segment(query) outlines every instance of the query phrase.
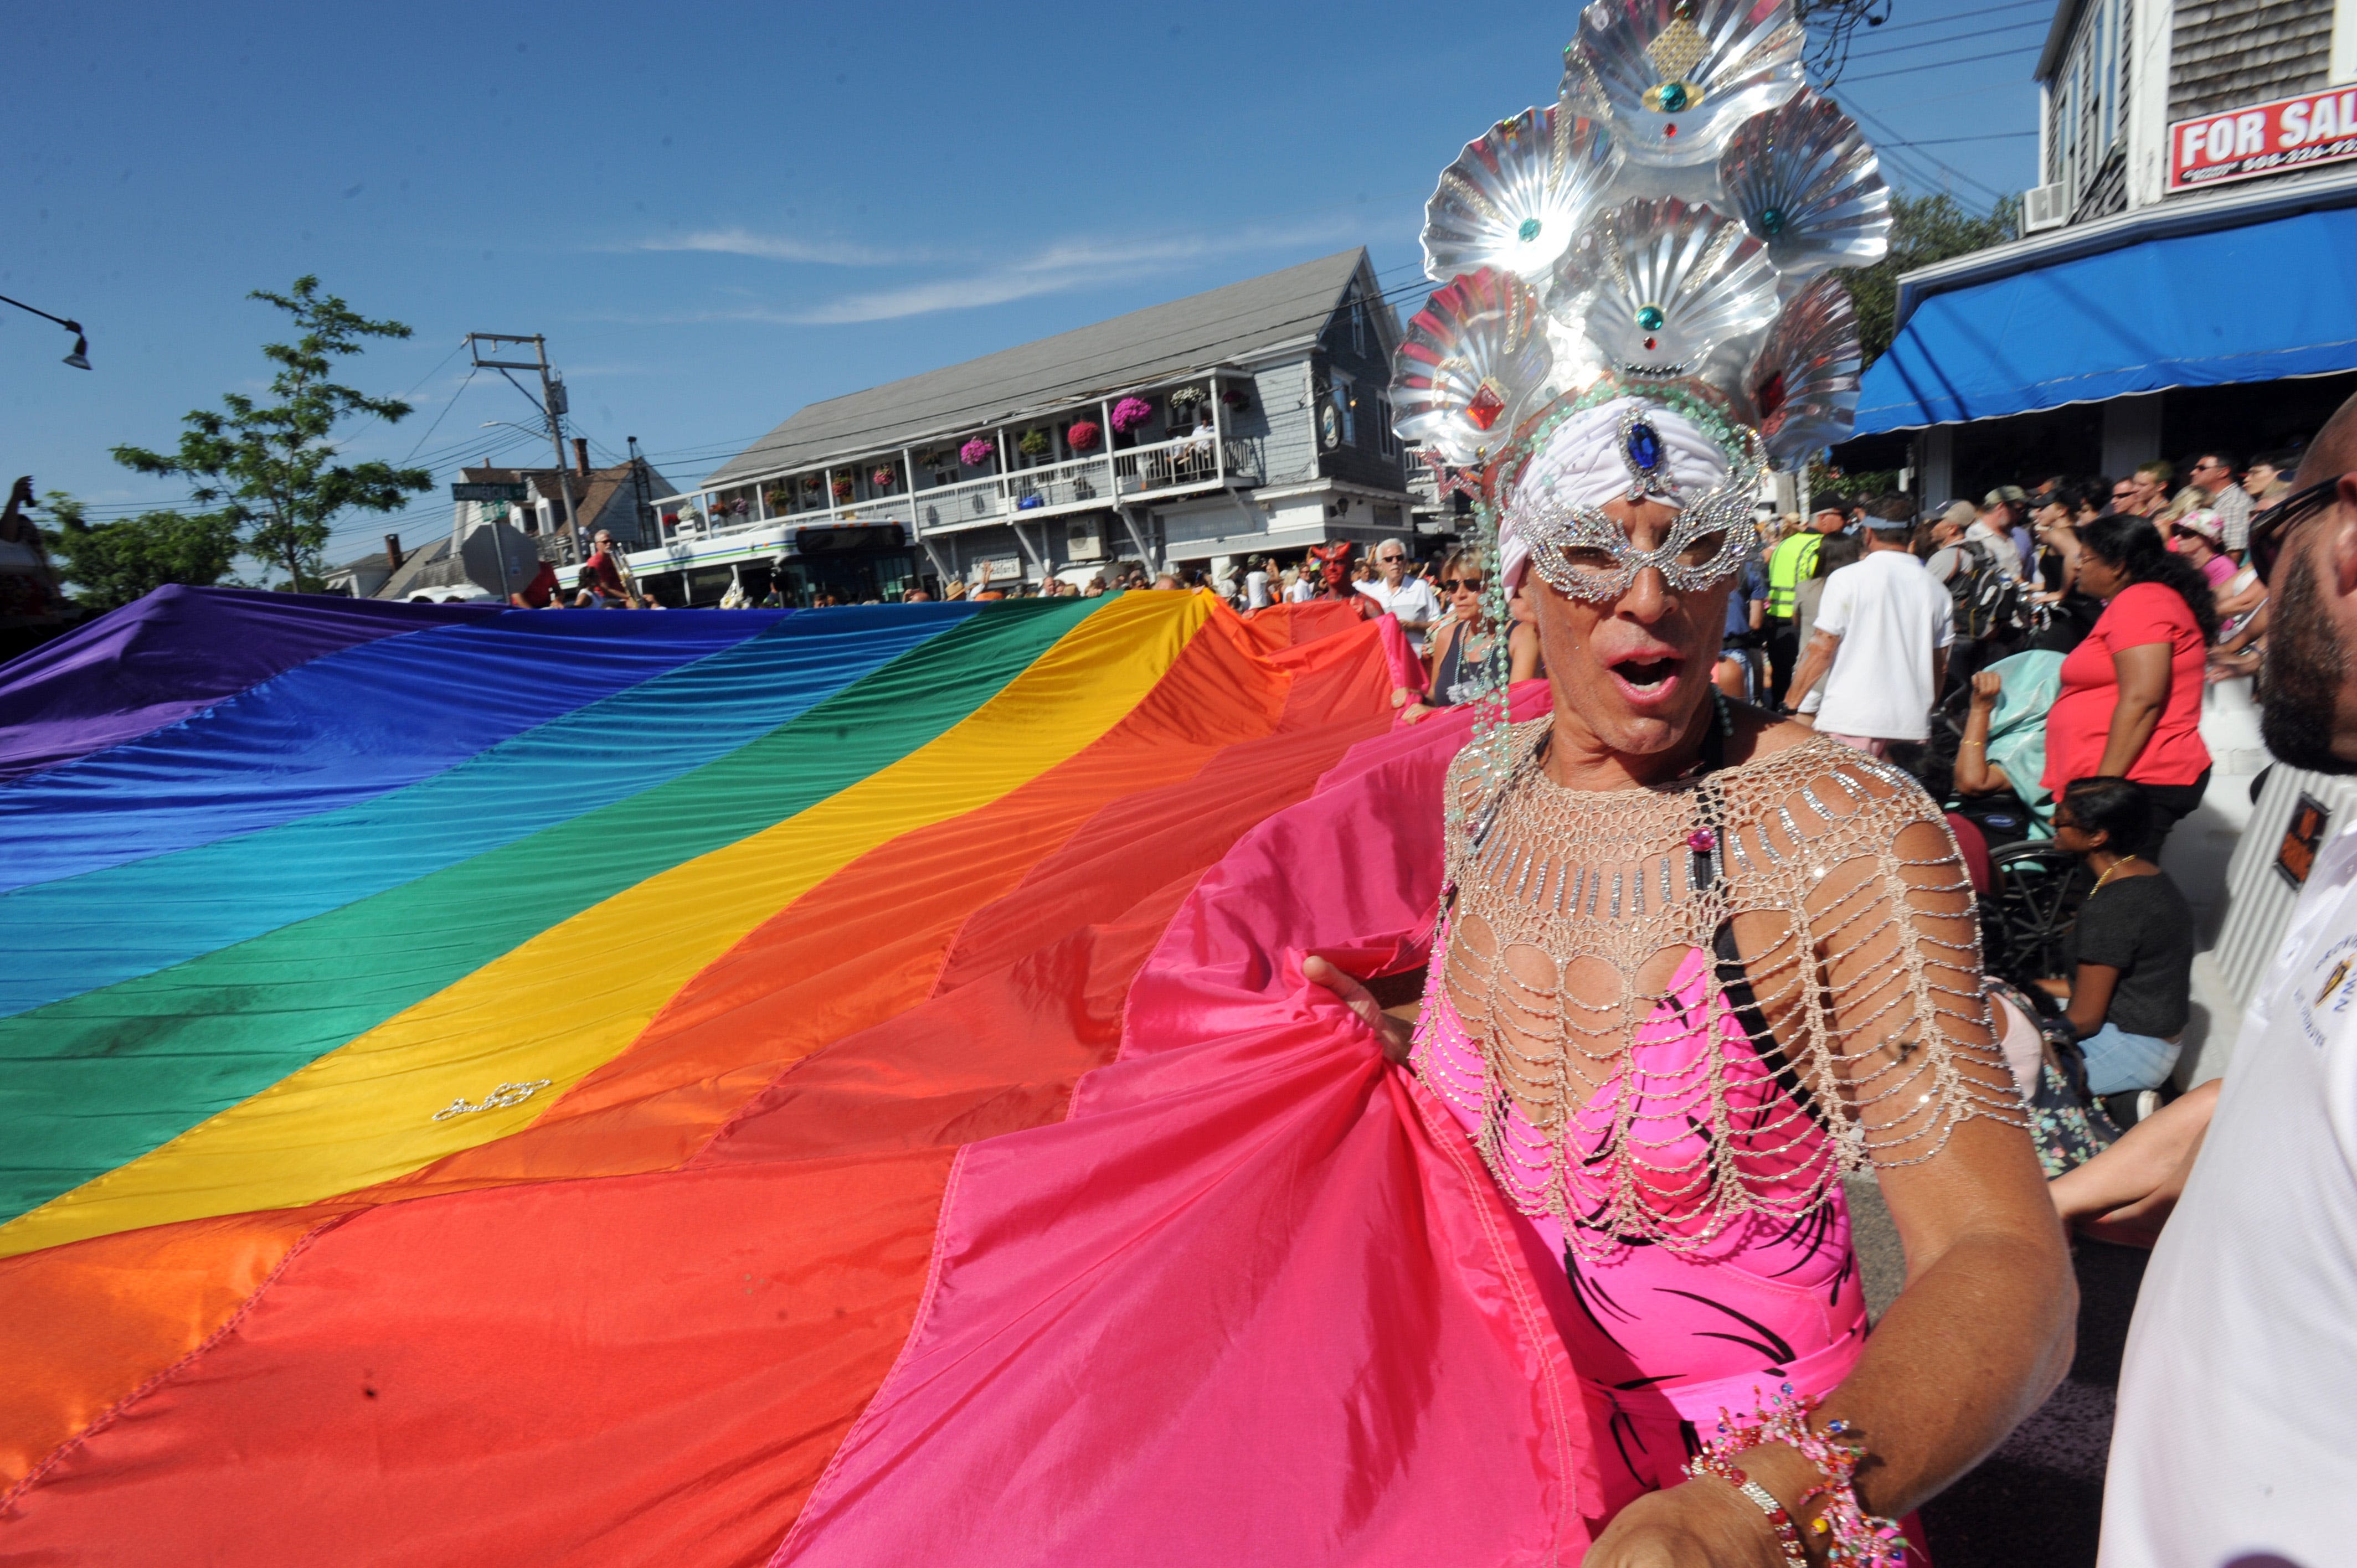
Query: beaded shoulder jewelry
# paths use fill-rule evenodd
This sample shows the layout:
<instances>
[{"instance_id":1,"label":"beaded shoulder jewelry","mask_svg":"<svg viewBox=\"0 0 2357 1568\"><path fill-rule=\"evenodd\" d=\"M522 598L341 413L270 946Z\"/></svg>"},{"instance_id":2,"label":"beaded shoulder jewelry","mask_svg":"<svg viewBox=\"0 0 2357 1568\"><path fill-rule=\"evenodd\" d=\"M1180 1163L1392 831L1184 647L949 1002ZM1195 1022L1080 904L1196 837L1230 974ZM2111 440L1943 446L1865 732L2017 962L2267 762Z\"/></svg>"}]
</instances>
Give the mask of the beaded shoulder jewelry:
<instances>
[{"instance_id":1,"label":"beaded shoulder jewelry","mask_svg":"<svg viewBox=\"0 0 2357 1568\"><path fill-rule=\"evenodd\" d=\"M1525 1213L1557 1218L1582 1255L1599 1260L1633 1242L1697 1251L1748 1216L1798 1222L1844 1174L1932 1158L1959 1122L1976 1115L2023 1120L1981 995L1972 894L1943 819L1912 779L1826 739L1658 786L1590 793L1556 785L1539 764L1547 719L1510 729L1515 763L1502 786L1484 786L1474 757L1460 756L1448 781L1464 826L1451 830L1426 1026L1409 1061L1431 1089L1476 1112L1476 1143L1505 1196ZM1445 1004L1481 1058L1477 1084L1448 1076L1428 1052L1432 1015Z\"/></svg>"}]
</instances>

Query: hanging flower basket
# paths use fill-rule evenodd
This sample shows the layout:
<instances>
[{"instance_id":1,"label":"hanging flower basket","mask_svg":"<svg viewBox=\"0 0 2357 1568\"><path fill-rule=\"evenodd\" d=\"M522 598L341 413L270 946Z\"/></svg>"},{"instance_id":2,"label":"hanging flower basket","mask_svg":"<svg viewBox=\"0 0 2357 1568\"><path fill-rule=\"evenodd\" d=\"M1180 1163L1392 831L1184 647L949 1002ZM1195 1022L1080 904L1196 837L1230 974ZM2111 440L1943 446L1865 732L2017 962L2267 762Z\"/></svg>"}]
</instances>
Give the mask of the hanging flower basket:
<instances>
[{"instance_id":1,"label":"hanging flower basket","mask_svg":"<svg viewBox=\"0 0 2357 1568\"><path fill-rule=\"evenodd\" d=\"M855 491L855 482L850 477L842 477L834 479L833 486L833 494L838 503L847 502L853 498Z\"/></svg>"},{"instance_id":2,"label":"hanging flower basket","mask_svg":"<svg viewBox=\"0 0 2357 1568\"><path fill-rule=\"evenodd\" d=\"M1017 441L1017 449L1026 456L1036 459L1046 456L1052 450L1052 442L1047 431L1035 428L1025 433Z\"/></svg>"},{"instance_id":3,"label":"hanging flower basket","mask_svg":"<svg viewBox=\"0 0 2357 1568\"><path fill-rule=\"evenodd\" d=\"M1240 411L1249 408L1251 400L1248 394L1237 389L1230 388L1222 392L1221 401L1228 408Z\"/></svg>"},{"instance_id":4,"label":"hanging flower basket","mask_svg":"<svg viewBox=\"0 0 2357 1568\"><path fill-rule=\"evenodd\" d=\"M806 475L802 481L802 489L806 495L815 497L820 493L823 480L819 475Z\"/></svg>"},{"instance_id":5,"label":"hanging flower basket","mask_svg":"<svg viewBox=\"0 0 2357 1568\"><path fill-rule=\"evenodd\" d=\"M1112 412L1113 427L1117 434L1128 434L1148 422L1153 416L1153 406L1145 400L1135 397L1125 397L1116 403Z\"/></svg>"},{"instance_id":6,"label":"hanging flower basket","mask_svg":"<svg viewBox=\"0 0 2357 1568\"><path fill-rule=\"evenodd\" d=\"M1192 409L1205 400L1206 393L1202 388L1190 386L1178 389L1168 394L1168 402L1174 411L1184 411Z\"/></svg>"},{"instance_id":7,"label":"hanging flower basket","mask_svg":"<svg viewBox=\"0 0 2357 1568\"><path fill-rule=\"evenodd\" d=\"M1096 448L1102 437L1101 427L1093 421L1079 420L1066 429L1067 445L1075 452L1087 452Z\"/></svg>"},{"instance_id":8,"label":"hanging flower basket","mask_svg":"<svg viewBox=\"0 0 2357 1568\"><path fill-rule=\"evenodd\" d=\"M978 435L967 441L959 450L960 460L966 466L978 467L986 466L996 455L996 446L987 437Z\"/></svg>"},{"instance_id":9,"label":"hanging flower basket","mask_svg":"<svg viewBox=\"0 0 2357 1568\"><path fill-rule=\"evenodd\" d=\"M765 499L770 509L776 512L782 512L788 510L791 504L791 492L781 487L765 492Z\"/></svg>"},{"instance_id":10,"label":"hanging flower basket","mask_svg":"<svg viewBox=\"0 0 2357 1568\"><path fill-rule=\"evenodd\" d=\"M877 490L889 490L897 483L897 474L894 468L888 467L879 467L871 473L871 483Z\"/></svg>"}]
</instances>

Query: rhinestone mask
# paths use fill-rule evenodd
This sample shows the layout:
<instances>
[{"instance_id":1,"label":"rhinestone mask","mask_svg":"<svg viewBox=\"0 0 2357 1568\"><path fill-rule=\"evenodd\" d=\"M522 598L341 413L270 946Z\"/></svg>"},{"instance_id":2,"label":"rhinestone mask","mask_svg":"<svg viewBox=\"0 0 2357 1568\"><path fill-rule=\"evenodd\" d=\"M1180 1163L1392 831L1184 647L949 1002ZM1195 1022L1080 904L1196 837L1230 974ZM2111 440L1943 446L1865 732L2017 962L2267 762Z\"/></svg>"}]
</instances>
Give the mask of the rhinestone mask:
<instances>
[{"instance_id":1,"label":"rhinestone mask","mask_svg":"<svg viewBox=\"0 0 2357 1568\"><path fill-rule=\"evenodd\" d=\"M1626 593L1641 571L1657 569L1674 592L1694 592L1707 588L1738 572L1757 543L1753 500L1767 461L1758 435L1740 426L1727 479L1691 501L1683 497L1664 472L1665 454L1661 436L1640 408L1629 408L1620 414L1617 450L1631 477L1625 499L1659 501L1680 508L1665 539L1652 551L1637 548L1622 524L1596 506L1560 499L1543 489L1527 494L1518 488L1508 508L1511 525L1528 544L1532 566L1550 585L1573 597L1608 604Z\"/></svg>"}]
</instances>

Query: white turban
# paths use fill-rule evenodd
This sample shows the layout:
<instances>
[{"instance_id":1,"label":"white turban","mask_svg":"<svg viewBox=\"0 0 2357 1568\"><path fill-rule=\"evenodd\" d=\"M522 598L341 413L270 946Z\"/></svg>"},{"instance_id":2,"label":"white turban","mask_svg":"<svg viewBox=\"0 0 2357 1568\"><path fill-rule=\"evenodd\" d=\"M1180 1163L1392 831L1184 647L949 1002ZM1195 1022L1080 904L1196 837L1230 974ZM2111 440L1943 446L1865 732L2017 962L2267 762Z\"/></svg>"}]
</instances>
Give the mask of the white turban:
<instances>
[{"instance_id":1,"label":"white turban","mask_svg":"<svg viewBox=\"0 0 2357 1568\"><path fill-rule=\"evenodd\" d=\"M1663 441L1663 455L1657 473L1670 489L1688 504L1727 480L1731 467L1722 448L1696 424L1673 410L1635 398L1622 398L1575 413L1556 427L1523 472L1501 520L1501 568L1509 588L1518 585L1529 561L1529 548L1516 522L1527 501L1544 495L1559 504L1594 507L1627 496L1631 481L1631 468L1622 456L1620 420L1623 410L1641 411Z\"/></svg>"}]
</instances>

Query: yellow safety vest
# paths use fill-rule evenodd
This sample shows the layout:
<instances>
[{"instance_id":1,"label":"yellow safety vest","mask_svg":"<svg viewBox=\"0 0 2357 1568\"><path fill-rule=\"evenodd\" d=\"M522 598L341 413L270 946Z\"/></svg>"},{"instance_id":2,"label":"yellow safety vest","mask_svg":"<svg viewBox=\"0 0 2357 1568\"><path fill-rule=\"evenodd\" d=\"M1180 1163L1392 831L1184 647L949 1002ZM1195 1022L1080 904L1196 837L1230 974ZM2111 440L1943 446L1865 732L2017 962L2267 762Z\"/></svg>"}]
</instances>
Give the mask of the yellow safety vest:
<instances>
[{"instance_id":1,"label":"yellow safety vest","mask_svg":"<svg viewBox=\"0 0 2357 1568\"><path fill-rule=\"evenodd\" d=\"M1766 613L1770 618L1790 620L1796 615L1796 584L1812 574L1824 535L1805 531L1781 541L1770 556L1769 570L1770 589Z\"/></svg>"}]
</instances>

